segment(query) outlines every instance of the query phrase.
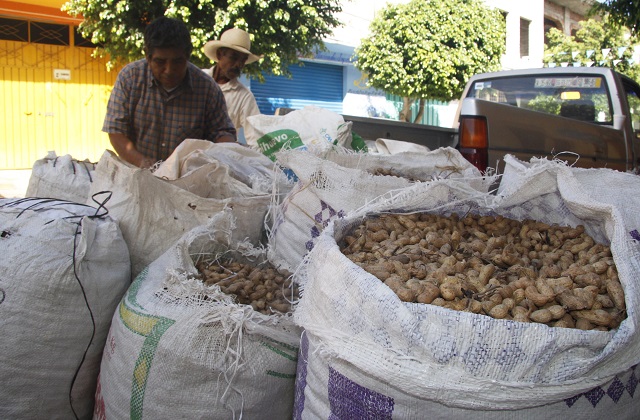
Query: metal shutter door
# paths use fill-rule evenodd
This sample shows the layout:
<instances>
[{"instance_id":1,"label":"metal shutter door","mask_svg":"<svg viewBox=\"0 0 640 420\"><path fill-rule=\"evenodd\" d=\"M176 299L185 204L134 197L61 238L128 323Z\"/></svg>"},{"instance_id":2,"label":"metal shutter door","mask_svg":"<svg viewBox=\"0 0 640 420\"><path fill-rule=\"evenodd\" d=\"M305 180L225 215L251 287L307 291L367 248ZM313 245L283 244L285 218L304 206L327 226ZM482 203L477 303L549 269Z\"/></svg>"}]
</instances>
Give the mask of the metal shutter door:
<instances>
[{"instance_id":1,"label":"metal shutter door","mask_svg":"<svg viewBox=\"0 0 640 420\"><path fill-rule=\"evenodd\" d=\"M323 64L311 62L304 62L303 66L293 65L289 67L293 78L288 78L284 76L265 76L265 82L261 83L255 80L251 80L251 88L262 114L274 115L276 108L285 108L300 109L308 105L313 105L331 110L337 113L342 113L343 89L343 66Z\"/></svg>"}]
</instances>

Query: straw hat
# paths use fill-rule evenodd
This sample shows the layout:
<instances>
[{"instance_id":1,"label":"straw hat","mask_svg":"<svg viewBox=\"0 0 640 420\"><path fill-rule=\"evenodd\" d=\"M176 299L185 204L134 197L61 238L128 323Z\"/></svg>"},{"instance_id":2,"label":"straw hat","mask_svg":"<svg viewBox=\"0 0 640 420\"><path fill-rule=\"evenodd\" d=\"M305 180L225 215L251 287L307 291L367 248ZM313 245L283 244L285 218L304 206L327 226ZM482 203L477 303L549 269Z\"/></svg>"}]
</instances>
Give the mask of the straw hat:
<instances>
[{"instance_id":1,"label":"straw hat","mask_svg":"<svg viewBox=\"0 0 640 420\"><path fill-rule=\"evenodd\" d=\"M251 43L249 34L241 29L235 28L231 28L223 33L220 38L220 40L214 40L207 42L203 48L205 55L213 61L216 61L216 53L219 48L222 47L230 48L249 55L246 64L252 63L262 58L251 53L250 50Z\"/></svg>"}]
</instances>

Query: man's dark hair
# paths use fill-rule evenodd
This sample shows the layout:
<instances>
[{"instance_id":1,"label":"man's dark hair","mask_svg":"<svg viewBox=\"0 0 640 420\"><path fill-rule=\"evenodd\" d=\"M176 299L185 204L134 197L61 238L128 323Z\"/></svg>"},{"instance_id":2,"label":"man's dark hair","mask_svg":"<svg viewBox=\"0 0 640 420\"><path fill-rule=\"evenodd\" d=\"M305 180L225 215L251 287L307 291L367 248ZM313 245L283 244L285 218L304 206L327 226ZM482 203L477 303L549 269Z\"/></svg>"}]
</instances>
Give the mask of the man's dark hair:
<instances>
[{"instance_id":1,"label":"man's dark hair","mask_svg":"<svg viewBox=\"0 0 640 420\"><path fill-rule=\"evenodd\" d=\"M180 20L163 16L154 20L145 28L144 35L144 48L146 56L151 56L156 48L175 48L183 50L188 58L191 54L193 47L189 30L184 22Z\"/></svg>"}]
</instances>

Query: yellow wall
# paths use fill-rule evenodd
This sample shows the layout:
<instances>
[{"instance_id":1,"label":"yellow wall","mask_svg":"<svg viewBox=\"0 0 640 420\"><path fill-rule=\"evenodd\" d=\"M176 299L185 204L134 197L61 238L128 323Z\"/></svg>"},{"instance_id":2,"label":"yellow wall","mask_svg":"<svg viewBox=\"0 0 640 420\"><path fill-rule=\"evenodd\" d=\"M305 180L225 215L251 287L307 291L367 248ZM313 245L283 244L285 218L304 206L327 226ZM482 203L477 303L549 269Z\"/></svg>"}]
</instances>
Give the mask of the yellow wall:
<instances>
[{"instance_id":1,"label":"yellow wall","mask_svg":"<svg viewBox=\"0 0 640 420\"><path fill-rule=\"evenodd\" d=\"M68 154L76 159L97 162L105 149L111 148L107 135L101 131L109 95L119 68L108 72L106 68L106 60L91 57L92 48L61 46L0 40L0 169L30 169L36 160L44 158L50 150L60 156ZM53 75L56 69L70 71L70 80L56 80Z\"/></svg>"}]
</instances>

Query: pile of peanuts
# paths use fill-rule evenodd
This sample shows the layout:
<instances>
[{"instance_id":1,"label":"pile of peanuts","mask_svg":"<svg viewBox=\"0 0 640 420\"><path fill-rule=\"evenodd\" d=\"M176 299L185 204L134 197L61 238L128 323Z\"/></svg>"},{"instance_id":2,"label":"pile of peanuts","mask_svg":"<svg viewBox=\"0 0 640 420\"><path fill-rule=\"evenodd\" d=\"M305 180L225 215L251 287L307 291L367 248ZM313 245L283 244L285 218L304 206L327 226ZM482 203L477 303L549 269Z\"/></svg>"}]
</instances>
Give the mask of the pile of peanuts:
<instances>
[{"instance_id":1,"label":"pile of peanuts","mask_svg":"<svg viewBox=\"0 0 640 420\"><path fill-rule=\"evenodd\" d=\"M291 302L299 300L299 290L297 286L291 279L291 274L284 271L280 271L268 262L256 266L232 260L218 260L211 262L199 262L196 267L206 285L218 285L222 292L234 296L237 303L250 305L254 310L266 315L270 315L276 312L285 313L291 311Z\"/></svg>"},{"instance_id":2,"label":"pile of peanuts","mask_svg":"<svg viewBox=\"0 0 640 420\"><path fill-rule=\"evenodd\" d=\"M341 252L352 261L382 281L395 292L402 301L442 306L450 309L486 315L498 319L543 323L549 326L606 331L617 328L626 317L625 298L609 246L595 243L582 226L572 227L552 225L532 220L519 221L499 216L459 215L443 216L425 213L410 214L385 214L369 217L338 242Z\"/></svg>"}]
</instances>

